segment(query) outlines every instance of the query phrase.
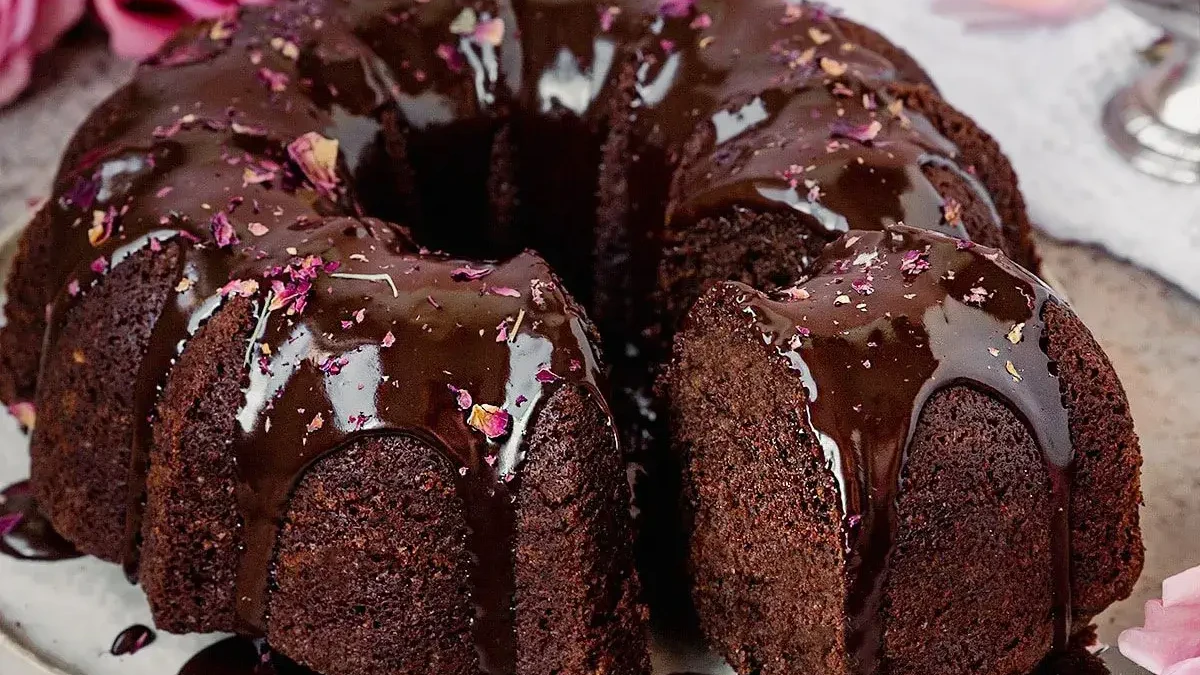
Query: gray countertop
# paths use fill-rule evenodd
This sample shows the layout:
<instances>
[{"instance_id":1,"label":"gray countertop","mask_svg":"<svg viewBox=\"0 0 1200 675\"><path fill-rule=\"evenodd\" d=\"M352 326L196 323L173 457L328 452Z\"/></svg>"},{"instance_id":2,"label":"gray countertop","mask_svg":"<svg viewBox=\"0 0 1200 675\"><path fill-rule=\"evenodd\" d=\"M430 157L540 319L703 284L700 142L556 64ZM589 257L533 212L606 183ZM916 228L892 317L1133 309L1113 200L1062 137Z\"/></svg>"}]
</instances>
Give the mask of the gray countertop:
<instances>
[{"instance_id":1,"label":"gray countertop","mask_svg":"<svg viewBox=\"0 0 1200 675\"><path fill-rule=\"evenodd\" d=\"M1099 618L1102 639L1112 641L1120 627L1140 623L1142 602L1157 595L1161 578L1190 565L1200 564L1200 304L1152 275L1096 250L1043 240L1046 269L1067 292L1077 313L1085 320L1111 358L1126 387L1145 455L1143 528L1148 551L1145 572L1133 597ZM26 217L32 203L44 195L70 133L90 109L125 79L130 66L109 56L95 37L82 37L43 60L33 90L15 106L0 112L0 223L16 223Z\"/></svg>"}]
</instances>

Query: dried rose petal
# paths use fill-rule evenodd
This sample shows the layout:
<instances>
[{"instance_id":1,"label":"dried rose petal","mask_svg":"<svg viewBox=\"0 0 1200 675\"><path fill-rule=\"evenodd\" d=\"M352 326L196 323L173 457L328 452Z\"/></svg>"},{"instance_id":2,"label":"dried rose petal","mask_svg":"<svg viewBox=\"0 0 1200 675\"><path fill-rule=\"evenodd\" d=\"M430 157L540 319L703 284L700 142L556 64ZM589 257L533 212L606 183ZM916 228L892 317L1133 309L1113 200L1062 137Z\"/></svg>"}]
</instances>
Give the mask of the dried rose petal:
<instances>
[{"instance_id":1,"label":"dried rose petal","mask_svg":"<svg viewBox=\"0 0 1200 675\"><path fill-rule=\"evenodd\" d=\"M257 75L259 80L268 86L272 92L281 92L286 91L290 80L287 74L272 70L264 67L259 69Z\"/></svg>"},{"instance_id":2,"label":"dried rose petal","mask_svg":"<svg viewBox=\"0 0 1200 675\"><path fill-rule=\"evenodd\" d=\"M102 256L91 262L90 267L91 271L97 274L102 274L106 273L109 267L108 260Z\"/></svg>"},{"instance_id":3,"label":"dried rose petal","mask_svg":"<svg viewBox=\"0 0 1200 675\"><path fill-rule=\"evenodd\" d=\"M331 197L339 181L336 171L338 154L338 141L327 138L315 132L308 132L295 140L288 145L288 154L312 184L322 193Z\"/></svg>"},{"instance_id":4,"label":"dried rose petal","mask_svg":"<svg viewBox=\"0 0 1200 675\"><path fill-rule=\"evenodd\" d=\"M336 375L340 374L345 366L349 363L349 359L345 357L337 357L330 355L317 367L324 373L330 375Z\"/></svg>"},{"instance_id":5,"label":"dried rose petal","mask_svg":"<svg viewBox=\"0 0 1200 675\"><path fill-rule=\"evenodd\" d=\"M481 268L477 269L469 266L462 266L451 271L451 278L455 281L460 281L476 280L484 277L494 272L493 268Z\"/></svg>"},{"instance_id":6,"label":"dried rose petal","mask_svg":"<svg viewBox=\"0 0 1200 675\"><path fill-rule=\"evenodd\" d=\"M519 291L510 287L496 286L498 287L488 287L487 292L493 295L517 298L522 297Z\"/></svg>"},{"instance_id":7,"label":"dried rose petal","mask_svg":"<svg viewBox=\"0 0 1200 675\"><path fill-rule=\"evenodd\" d=\"M324 419L322 414L318 412L314 417L311 422L310 421L306 427L307 433L312 433L320 429L324 426Z\"/></svg>"},{"instance_id":8,"label":"dried rose petal","mask_svg":"<svg viewBox=\"0 0 1200 675\"><path fill-rule=\"evenodd\" d=\"M243 187L266 183L276 178L276 171L262 167L251 165L247 165L243 171Z\"/></svg>"},{"instance_id":9,"label":"dried rose petal","mask_svg":"<svg viewBox=\"0 0 1200 675\"><path fill-rule=\"evenodd\" d=\"M862 295L870 295L875 291L870 277L860 277L851 282L851 287L857 292Z\"/></svg>"},{"instance_id":10,"label":"dried rose petal","mask_svg":"<svg viewBox=\"0 0 1200 675\"><path fill-rule=\"evenodd\" d=\"M239 241L234 228L224 211L219 211L212 218L210 224L214 238L219 248L226 248L238 243Z\"/></svg>"},{"instance_id":11,"label":"dried rose petal","mask_svg":"<svg viewBox=\"0 0 1200 675\"><path fill-rule=\"evenodd\" d=\"M258 281L253 279L240 280L236 279L230 281L219 289L218 293L224 297L230 296L247 297L251 297L259 291L260 286Z\"/></svg>"},{"instance_id":12,"label":"dried rose petal","mask_svg":"<svg viewBox=\"0 0 1200 675\"><path fill-rule=\"evenodd\" d=\"M33 430L36 425L37 414L35 405L31 402L17 402L7 407L9 412L21 425L25 430Z\"/></svg>"},{"instance_id":13,"label":"dried rose petal","mask_svg":"<svg viewBox=\"0 0 1200 675\"><path fill-rule=\"evenodd\" d=\"M449 383L447 386L451 392L455 394L456 402L457 405L460 410L467 410L471 408L473 404L473 400L469 391L463 388L459 388Z\"/></svg>"},{"instance_id":14,"label":"dried rose petal","mask_svg":"<svg viewBox=\"0 0 1200 675\"><path fill-rule=\"evenodd\" d=\"M444 61L452 72L457 73L462 72L466 64L465 59L455 46L447 43L442 43L435 50L436 55Z\"/></svg>"},{"instance_id":15,"label":"dried rose petal","mask_svg":"<svg viewBox=\"0 0 1200 675\"><path fill-rule=\"evenodd\" d=\"M269 306L269 311L276 311L286 308L289 315L302 313L306 305L306 297L311 288L311 282L306 280L297 283L287 284L277 279L272 281L272 289L274 296Z\"/></svg>"},{"instance_id":16,"label":"dried rose petal","mask_svg":"<svg viewBox=\"0 0 1200 675\"><path fill-rule=\"evenodd\" d=\"M562 377L556 374L548 367L544 366L537 371L535 378L539 383L551 383L562 379Z\"/></svg>"},{"instance_id":17,"label":"dried rose petal","mask_svg":"<svg viewBox=\"0 0 1200 675\"><path fill-rule=\"evenodd\" d=\"M914 276L930 268L930 264L926 258L927 253L917 250L909 250L903 254L901 264L901 272L907 275Z\"/></svg>"},{"instance_id":18,"label":"dried rose petal","mask_svg":"<svg viewBox=\"0 0 1200 675\"><path fill-rule=\"evenodd\" d=\"M507 412L500 408L489 404L473 404L467 419L468 425L481 432L490 439L495 439L503 437L508 433L511 417Z\"/></svg>"},{"instance_id":19,"label":"dried rose petal","mask_svg":"<svg viewBox=\"0 0 1200 675\"><path fill-rule=\"evenodd\" d=\"M105 211L97 210L93 212L93 222L88 231L88 236L90 244L94 247L98 247L107 241L111 236L113 232L116 214L116 210L111 206Z\"/></svg>"},{"instance_id":20,"label":"dried rose petal","mask_svg":"<svg viewBox=\"0 0 1200 675\"><path fill-rule=\"evenodd\" d=\"M388 331L383 338L380 345L384 348L389 348L395 344L396 339L394 335L391 331Z\"/></svg>"},{"instance_id":21,"label":"dried rose petal","mask_svg":"<svg viewBox=\"0 0 1200 675\"><path fill-rule=\"evenodd\" d=\"M609 32L612 28L617 17L621 12L621 8L615 5L611 5L606 7L600 8L600 25L602 32Z\"/></svg>"},{"instance_id":22,"label":"dried rose petal","mask_svg":"<svg viewBox=\"0 0 1200 675\"><path fill-rule=\"evenodd\" d=\"M658 14L668 18L685 18L690 14L695 4L695 0L660 0L658 7Z\"/></svg>"},{"instance_id":23,"label":"dried rose petal","mask_svg":"<svg viewBox=\"0 0 1200 675\"><path fill-rule=\"evenodd\" d=\"M461 36L468 36L473 34L478 24L478 16L473 8L466 7L452 20L447 29L453 34Z\"/></svg>"},{"instance_id":24,"label":"dried rose petal","mask_svg":"<svg viewBox=\"0 0 1200 675\"><path fill-rule=\"evenodd\" d=\"M867 124L859 125L855 125L842 120L838 120L832 124L831 131L835 137L843 137L866 143L874 140L882 130L882 123L877 120L874 120Z\"/></svg>"},{"instance_id":25,"label":"dried rose petal","mask_svg":"<svg viewBox=\"0 0 1200 675\"><path fill-rule=\"evenodd\" d=\"M503 41L505 30L505 25L503 19L499 18L493 18L477 23L472 34L472 39L477 45L495 47L500 45Z\"/></svg>"}]
</instances>

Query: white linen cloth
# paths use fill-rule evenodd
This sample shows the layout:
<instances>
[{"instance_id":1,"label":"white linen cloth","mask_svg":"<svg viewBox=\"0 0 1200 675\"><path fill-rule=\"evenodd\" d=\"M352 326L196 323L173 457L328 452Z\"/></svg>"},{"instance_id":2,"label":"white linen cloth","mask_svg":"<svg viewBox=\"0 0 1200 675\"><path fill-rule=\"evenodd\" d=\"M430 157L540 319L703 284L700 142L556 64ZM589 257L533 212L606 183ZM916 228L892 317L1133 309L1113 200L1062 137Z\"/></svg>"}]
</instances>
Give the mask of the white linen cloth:
<instances>
[{"instance_id":1,"label":"white linen cloth","mask_svg":"<svg viewBox=\"0 0 1200 675\"><path fill-rule=\"evenodd\" d=\"M1104 102L1144 66L1137 52L1159 35L1159 31L1117 4L1093 17L1065 26L969 32L957 20L932 13L930 0L834 0L848 17L876 28L908 50L923 64L950 102L977 120L983 128L997 138L1015 166L1035 224L1055 238L1099 245L1114 254L1151 270L1200 298L1200 185L1177 185L1139 173L1108 147L1099 122Z\"/></svg>"}]
</instances>

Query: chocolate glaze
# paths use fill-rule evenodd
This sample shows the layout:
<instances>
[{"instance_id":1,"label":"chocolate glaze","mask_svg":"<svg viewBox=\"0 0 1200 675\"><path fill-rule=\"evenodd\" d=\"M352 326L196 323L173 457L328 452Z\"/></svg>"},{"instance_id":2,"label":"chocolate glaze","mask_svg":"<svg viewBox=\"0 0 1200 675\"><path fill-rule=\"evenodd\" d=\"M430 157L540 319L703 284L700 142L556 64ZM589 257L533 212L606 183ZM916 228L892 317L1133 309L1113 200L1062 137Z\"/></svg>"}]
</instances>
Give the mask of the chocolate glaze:
<instances>
[{"instance_id":1,"label":"chocolate glaze","mask_svg":"<svg viewBox=\"0 0 1200 675\"><path fill-rule=\"evenodd\" d=\"M215 99L242 101L236 109L202 104L180 122L178 92L191 92L226 59L246 59L261 35L293 35L310 27L310 17L245 15L232 43L202 63L143 68L136 86L146 108L136 127L119 133L63 184L83 182L86 204L67 199L54 206L61 221L81 223L62 229L62 293L52 308L48 341L55 342L64 317L110 269L136 251L181 249L176 293L157 319L139 379L130 485L127 566L134 573L154 404L187 338L233 293L256 298L261 320L247 352L249 383L232 450L239 468L238 499L244 524L245 547L237 584L238 614L246 633L265 634L272 555L290 493L309 465L364 434L405 433L418 437L451 459L472 535L475 623L482 668L488 673L513 671L513 503L524 456L524 434L546 392L570 382L598 395L599 367L588 326L542 260L525 253L500 266L418 254L403 232L378 222L320 218L323 213L356 212L347 166L338 167L333 187L315 184L286 149L298 136L311 132L336 134L338 121L372 109L376 88L346 86L349 80L346 54L356 44L350 37L297 59L312 97L288 89L276 92L232 63ZM498 406L513 419L494 440L466 422L472 409L460 410L452 385L470 393L475 403ZM85 235L95 213L113 223L106 240ZM199 31L179 39L173 49L212 42L212 36ZM325 63L336 63L337 85L319 86ZM268 122L266 112L281 107L308 111ZM270 180L259 181L247 171L270 173ZM275 63L281 73L297 73L286 63Z\"/></svg>"},{"instance_id":2,"label":"chocolate glaze","mask_svg":"<svg viewBox=\"0 0 1200 675\"><path fill-rule=\"evenodd\" d=\"M115 656L130 655L134 654L155 641L156 635L152 629L141 624L137 624L127 628L118 634L109 650L111 655Z\"/></svg>"},{"instance_id":3,"label":"chocolate glaze","mask_svg":"<svg viewBox=\"0 0 1200 675\"><path fill-rule=\"evenodd\" d=\"M25 480L4 488L0 495L0 554L21 560L54 561L73 559L81 556L74 546L57 533L48 519L40 513L34 500L30 483Z\"/></svg>"},{"instance_id":4,"label":"chocolate glaze","mask_svg":"<svg viewBox=\"0 0 1200 675\"><path fill-rule=\"evenodd\" d=\"M235 636L217 642L204 649L191 658L180 670L178 675L315 675L313 672L296 664L285 657L269 649L262 640L255 640L240 636Z\"/></svg>"},{"instance_id":5,"label":"chocolate glaze","mask_svg":"<svg viewBox=\"0 0 1200 675\"><path fill-rule=\"evenodd\" d=\"M262 319L246 357L251 380L234 445L246 546L236 592L244 631L263 633L274 541L292 489L311 463L365 433L412 433L453 460L472 532L478 644L484 671L512 671L512 493L519 488L523 433L545 389L567 382L595 392L600 375L585 324L540 259L522 254L478 280L452 281L461 260L419 256L405 233L376 221L324 220L325 216L362 216L356 186L382 178L359 171L390 117L399 120L416 180L414 221L424 243L503 257L533 243L570 274L608 326L634 396L647 402L647 362L658 361L664 333L646 342L643 330L654 321L644 306L668 232L736 205L808 214L819 230L876 229L901 222L963 235L920 169L929 162L956 166L956 149L919 116L895 108L880 88L897 77L890 62L847 43L831 20L814 7L759 0L734 3L627 0L608 7L589 1L300 0L278 8L251 9L185 30L121 92L132 115L94 120L75 139L73 160L57 180L51 211L59 268L51 281L63 289L51 306L47 344L54 344L66 314L115 264L143 249L179 251L178 291L157 319L136 391L127 516L126 567L135 576L154 407L178 353L229 293L246 293L258 301ZM515 137L521 207L511 230L493 212L483 186L497 136L507 124ZM625 211L595 232L600 149L620 128L627 142ZM514 417L510 433L493 441L467 426L446 386L467 388L476 402L501 406ZM288 152L306 133L340 141L334 181L322 180ZM268 311L273 284L311 273L305 312ZM495 40L463 26L497 21L504 27ZM588 274L594 250L605 252L605 273ZM686 149L698 128L711 131L707 145ZM520 296L482 294L485 286L513 288ZM565 165L576 180L558 190ZM222 242L223 218L237 242ZM235 280L258 282L258 288L225 286ZM511 339L495 340L502 319ZM380 348L389 330L396 344Z\"/></svg>"},{"instance_id":6,"label":"chocolate glaze","mask_svg":"<svg viewBox=\"0 0 1200 675\"><path fill-rule=\"evenodd\" d=\"M1052 567L1055 644L1061 649L1070 635L1070 534L1068 516L1073 455L1067 414L1053 363L1045 352L1043 313L1046 304L1059 302L1045 284L994 250L909 227L890 227L881 232L854 231L830 245L816 264L813 277L773 300L739 283L737 300L749 323L771 350L786 359L807 390L807 416L842 491L848 578L846 643L860 673L876 673L882 658L885 573L897 529L896 508L908 445L923 407L933 394L951 385L966 384L1000 397L1022 416L1044 453L1051 487Z\"/></svg>"}]
</instances>

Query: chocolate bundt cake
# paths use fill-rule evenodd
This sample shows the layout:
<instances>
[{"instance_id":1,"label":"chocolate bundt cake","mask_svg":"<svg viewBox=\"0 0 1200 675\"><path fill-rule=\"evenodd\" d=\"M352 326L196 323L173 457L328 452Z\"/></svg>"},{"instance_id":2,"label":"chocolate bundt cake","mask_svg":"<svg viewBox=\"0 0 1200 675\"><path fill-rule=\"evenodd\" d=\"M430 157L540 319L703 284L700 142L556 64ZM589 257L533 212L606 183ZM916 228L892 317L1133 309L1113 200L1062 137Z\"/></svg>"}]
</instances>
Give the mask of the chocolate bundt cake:
<instances>
[{"instance_id":1,"label":"chocolate bundt cake","mask_svg":"<svg viewBox=\"0 0 1200 675\"><path fill-rule=\"evenodd\" d=\"M1105 357L1083 325L1048 287L997 250L912 227L896 226L873 232L851 231L827 247L805 280L770 297L736 281L716 285L697 302L680 333L665 385L671 406L672 438L685 457L685 492L690 513L695 597L703 628L741 673L1029 673L1054 646L1063 647L1110 603L1128 595L1140 570L1143 554L1137 520L1140 456L1122 389Z\"/></svg>"},{"instance_id":2,"label":"chocolate bundt cake","mask_svg":"<svg viewBox=\"0 0 1200 675\"><path fill-rule=\"evenodd\" d=\"M662 451L669 415L691 404L653 392L677 326L709 283L735 280L767 292L790 287L840 235L907 224L996 248L1035 273L1038 265L1017 180L994 141L943 100L914 59L878 34L815 5L769 0L282 0L186 28L89 117L69 144L50 199L22 239L0 337L0 398L32 423L32 481L38 502L58 530L82 551L122 564L147 592L157 625L178 632L225 630L266 638L276 651L329 675L407 672L646 673L648 666L640 592L669 586L654 563L635 573L626 458L648 467L637 488L646 561L671 561L677 537L661 535L675 510L676 456ZM1098 352L1056 353L1102 381L1065 380L1083 406L1108 391L1107 417L1087 419L1125 454L1075 443L1075 482L1109 489L1107 510L1071 515L1076 551L1097 561L1072 567L1076 614L1085 617L1125 591L1138 564L1136 450L1119 388ZM697 597L715 644L745 672L795 656L763 636L768 622L741 610L703 565L710 551L697 554ZM770 629L832 650L843 562L837 551L797 530L777 542L830 563L808 579L827 593L820 632L802 638L807 613ZM992 611L967 597L951 606L977 628ZM800 513L774 523L742 522L763 537L803 524ZM691 479L701 467L686 424L676 427ZM942 540L934 533L911 548L922 571ZM979 434L1008 409L977 404ZM693 549L712 537L700 502ZM970 651L964 636L947 632L943 650ZM910 641L910 664L941 657ZM1003 439L1024 442L1031 431L1012 421ZM828 471L815 463L808 486L826 486ZM1050 648L1035 630L1023 655ZM751 430L773 422L776 410L761 408ZM740 476L751 482L765 467L746 466ZM769 387L795 385L783 371ZM1065 349L1094 348L1080 336ZM838 505L822 501L832 526Z\"/></svg>"}]
</instances>

